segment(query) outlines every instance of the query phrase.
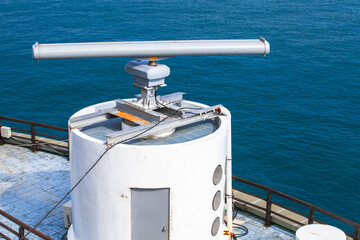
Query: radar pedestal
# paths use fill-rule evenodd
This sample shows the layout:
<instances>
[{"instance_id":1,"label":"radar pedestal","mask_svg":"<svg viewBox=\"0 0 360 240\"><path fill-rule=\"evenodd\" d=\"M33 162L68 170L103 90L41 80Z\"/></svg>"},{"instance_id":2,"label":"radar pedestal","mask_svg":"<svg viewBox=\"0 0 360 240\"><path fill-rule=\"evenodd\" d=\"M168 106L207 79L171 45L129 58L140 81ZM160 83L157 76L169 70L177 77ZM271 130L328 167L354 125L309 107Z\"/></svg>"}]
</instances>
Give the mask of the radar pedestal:
<instances>
[{"instance_id":1,"label":"radar pedestal","mask_svg":"<svg viewBox=\"0 0 360 240\"><path fill-rule=\"evenodd\" d=\"M156 90L161 87L166 86L165 81L165 77L170 76L170 69L168 66L161 64L157 64L151 61L140 60L136 60L128 63L125 68L125 71L130 74L134 75L134 80L133 85L137 87L141 90L141 95L137 95L138 101L134 103L139 107L145 110L149 110L156 109L157 107Z\"/></svg>"}]
</instances>

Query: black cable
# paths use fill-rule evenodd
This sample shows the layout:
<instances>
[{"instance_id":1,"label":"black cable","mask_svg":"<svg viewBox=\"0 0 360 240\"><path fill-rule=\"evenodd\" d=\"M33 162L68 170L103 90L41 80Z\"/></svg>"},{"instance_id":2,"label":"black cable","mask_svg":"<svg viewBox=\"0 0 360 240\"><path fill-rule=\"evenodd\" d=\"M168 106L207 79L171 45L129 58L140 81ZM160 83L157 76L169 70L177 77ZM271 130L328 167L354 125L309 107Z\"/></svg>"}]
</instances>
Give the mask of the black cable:
<instances>
[{"instance_id":1,"label":"black cable","mask_svg":"<svg viewBox=\"0 0 360 240\"><path fill-rule=\"evenodd\" d=\"M238 238L242 237L248 234L249 231L248 228L242 225L236 224L232 224L236 227L233 227L233 230L235 230L235 229L243 231L242 233L238 233L233 235L235 240Z\"/></svg>"},{"instance_id":2,"label":"black cable","mask_svg":"<svg viewBox=\"0 0 360 240\"><path fill-rule=\"evenodd\" d=\"M49 143L33 143L35 144L31 143L26 143L19 140L13 137L10 137L10 139L11 139L18 142L22 144L23 145L16 145L19 146L26 146L41 145L49 145ZM55 140L61 142L66 142L69 140L68 139L64 140L60 141L62 140Z\"/></svg>"},{"instance_id":3,"label":"black cable","mask_svg":"<svg viewBox=\"0 0 360 240\"><path fill-rule=\"evenodd\" d=\"M105 149L105 150L101 155L96 161L80 179L65 195L50 211L48 211L46 215L25 235L21 240L22 240L25 238L37 228L46 218L68 195L76 188L87 175L99 162L106 153L115 146L119 144L124 142L129 141L149 131L157 126L161 123L163 122L171 116L168 116L160 121L154 125L150 127L142 132L134 136L124 140L116 143L112 145Z\"/></svg>"},{"instance_id":4,"label":"black cable","mask_svg":"<svg viewBox=\"0 0 360 240\"><path fill-rule=\"evenodd\" d=\"M232 220L234 220L237 216L238 212L236 208L234 203L232 203L232 213L233 217L232 215Z\"/></svg>"},{"instance_id":5,"label":"black cable","mask_svg":"<svg viewBox=\"0 0 360 240\"><path fill-rule=\"evenodd\" d=\"M11 139L18 142L22 144L29 145L27 143L23 142L12 137L9 138Z\"/></svg>"},{"instance_id":6,"label":"black cable","mask_svg":"<svg viewBox=\"0 0 360 240\"><path fill-rule=\"evenodd\" d=\"M155 99L157 106L159 106L159 103L161 105L168 110L174 110L170 108L165 105L159 101L158 102L157 95L157 91L155 88L155 95L154 93ZM203 109L203 108L186 107L182 107L177 110L175 111L178 111L182 109L198 110ZM195 115L197 114L192 112L188 112L186 113L191 113Z\"/></svg>"},{"instance_id":7,"label":"black cable","mask_svg":"<svg viewBox=\"0 0 360 240\"><path fill-rule=\"evenodd\" d=\"M80 179L65 195L59 202L57 202L55 206L49 211L45 215L24 237L19 240L23 240L25 238L35 230L46 218L69 194L76 188L87 175L99 162L106 153L115 146L121 143L132 140L133 139L138 137L154 128L166 120L170 117L171 117L176 114L175 113L180 111L183 109L201 109L203 108L198 108L182 107L176 110L171 109L166 106L158 101L157 99L156 90L155 91L155 98L157 103L159 103L163 106L169 110L173 111L170 115L166 117L154 125L134 136L124 140L116 143L105 149L105 150L96 161Z\"/></svg>"},{"instance_id":8,"label":"black cable","mask_svg":"<svg viewBox=\"0 0 360 240\"><path fill-rule=\"evenodd\" d=\"M49 144L48 143L44 143L44 145L50 148L55 152L59 154L64 156L68 156L69 155L60 152L53 147Z\"/></svg>"},{"instance_id":9,"label":"black cable","mask_svg":"<svg viewBox=\"0 0 360 240\"><path fill-rule=\"evenodd\" d=\"M169 110L171 108L169 108L165 105L159 102L157 98L157 91L155 88L155 94L154 92L155 98L155 100L158 107L159 103L161 105L167 109Z\"/></svg>"},{"instance_id":10,"label":"black cable","mask_svg":"<svg viewBox=\"0 0 360 240\"><path fill-rule=\"evenodd\" d=\"M61 155L66 156L68 155L63 153L62 153L57 150L54 148L48 143L33 143L35 144L30 143L26 143L16 139L12 137L9 138L20 143L22 144L18 145L16 145L21 147L24 146L39 146L43 145L48 147L52 149L55 152ZM69 140L63 140L65 141L61 141L61 142L65 142Z\"/></svg>"},{"instance_id":11,"label":"black cable","mask_svg":"<svg viewBox=\"0 0 360 240\"><path fill-rule=\"evenodd\" d=\"M66 231L66 232L61 238L61 240L63 240L67 239L67 235L68 231Z\"/></svg>"},{"instance_id":12,"label":"black cable","mask_svg":"<svg viewBox=\"0 0 360 240\"><path fill-rule=\"evenodd\" d=\"M99 162L106 153L115 146L121 143L132 140L133 139L138 137L154 128L166 120L177 112L181 110L182 110L182 108L178 108L180 109L174 110L173 114L170 115L166 117L154 125L150 127L142 132L134 136L114 144L105 149L105 150L96 161L72 188L65 195L59 202L57 202L55 206L49 211L45 215L24 237L19 240L23 240L25 238L37 228L46 218L68 195L76 188L87 175Z\"/></svg>"},{"instance_id":13,"label":"black cable","mask_svg":"<svg viewBox=\"0 0 360 240\"><path fill-rule=\"evenodd\" d=\"M244 226L239 224L233 223L233 226L236 226L232 228L234 229L232 230L237 229L243 231L243 233L238 233L233 235L235 240L238 238L242 237L248 234L249 231L247 227ZM236 208L234 203L232 203L233 214L232 219L233 220L237 217L238 213L238 212L237 208Z\"/></svg>"}]
</instances>

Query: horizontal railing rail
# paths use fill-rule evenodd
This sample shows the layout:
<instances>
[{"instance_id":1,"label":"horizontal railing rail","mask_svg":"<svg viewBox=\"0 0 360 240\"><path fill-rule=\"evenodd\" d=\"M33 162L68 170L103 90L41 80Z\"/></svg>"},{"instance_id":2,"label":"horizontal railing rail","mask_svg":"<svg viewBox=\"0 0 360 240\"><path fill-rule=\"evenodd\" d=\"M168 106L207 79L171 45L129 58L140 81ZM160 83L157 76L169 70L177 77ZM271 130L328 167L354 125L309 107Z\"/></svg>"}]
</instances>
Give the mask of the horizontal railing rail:
<instances>
[{"instance_id":1,"label":"horizontal railing rail","mask_svg":"<svg viewBox=\"0 0 360 240\"><path fill-rule=\"evenodd\" d=\"M0 214L20 227L18 231L16 231L2 222L0 222L0 226L4 228L11 233L18 237L18 239L25 240L30 240L27 238L25 238L25 230L26 230L39 237L42 239L47 240L54 240L54 239L37 230L14 217L7 213L1 209L0 210ZM0 236L5 239L7 240L11 240L11 238L3 233L0 232Z\"/></svg>"},{"instance_id":2,"label":"horizontal railing rail","mask_svg":"<svg viewBox=\"0 0 360 240\"><path fill-rule=\"evenodd\" d=\"M233 175L233 180L237 181L250 186L266 191L267 195L266 198L257 195L237 188L233 189L263 200L266 202L265 208L238 198L234 197L235 200L243 203L263 211L265 211L265 226L270 226L272 221L271 219L272 215L276 215L289 221L301 225L306 225L277 212L276 212L271 209L273 204L304 217L308 219L308 224L311 224L315 222L324 223L314 217L316 212L321 213L329 217L342 222L354 228L354 234L346 233L347 235L355 240L360 240L359 236L360 230L360 224L352 221L326 210L309 203L268 187ZM44 136L62 140L67 140L67 138L52 135L35 131L35 127L40 127L59 131L63 132L67 132L67 129L63 128L35 122L0 116L0 128L2 123L1 120L26 124L30 126L30 130L23 129L15 127L11 127L13 130L30 133L31 139L32 150L37 151L36 143L44 143L50 145L63 147L68 149L68 146L61 146L56 144L43 141L36 139L36 135ZM272 198L273 194L308 208L308 215L304 214L273 201ZM0 233L0 236L8 240L8 238ZM3 143L0 132L0 144ZM4 211L0 210L0 214L3 215ZM19 136L17 138L30 139ZM0 222L0 226L7 228L3 226L4 224ZM23 227L21 228L28 230L27 228ZM52 238L43 238L47 240Z\"/></svg>"},{"instance_id":3,"label":"horizontal railing rail","mask_svg":"<svg viewBox=\"0 0 360 240\"><path fill-rule=\"evenodd\" d=\"M7 117L3 116L0 116L0 127L2 126L3 122L3 121L14 122L23 124L28 125L29 129L24 129L17 127L11 126L7 126L9 127L13 130L17 131L17 132L29 134L29 137L20 136L16 136L16 139L20 139L29 140L31 143L28 145L31 146L32 151L34 152L38 150L38 145L42 144L54 147L58 147L67 148L62 145L60 145L55 142L49 141L43 141L36 138L42 136L50 138L53 140L62 141L67 141L68 139L68 134L66 134L67 137L52 135L53 134L44 133L37 131L36 132L36 127L44 128L67 133L68 130L65 128L34 122ZM3 144L3 139L0 131L0 144ZM65 155L68 155L68 151L67 154ZM24 145L26 145L25 142Z\"/></svg>"},{"instance_id":4,"label":"horizontal railing rail","mask_svg":"<svg viewBox=\"0 0 360 240\"><path fill-rule=\"evenodd\" d=\"M264 200L266 203L266 207L264 208L257 205L241 199L234 197L235 200L243 203L258 209L265 211L265 226L270 226L272 221L271 219L272 215L276 215L287 220L300 225L306 225L303 223L301 223L282 214L276 212L271 209L272 205L274 204L280 207L282 207L297 214L308 218L308 224L311 224L315 222L323 223L323 222L315 218L315 213L318 212L323 214L329 217L342 222L354 228L354 233L352 234L345 232L347 236L351 237L355 240L359 240L360 224L347 219L331 212L304 201L278 191L271 188L248 180L236 176L232 176L233 180L237 181L256 188L266 191L268 197L264 198L259 196L252 193L250 194L248 192L241 190L237 188L233 188L236 190ZM306 215L299 212L283 206L280 204L272 200L272 195L276 195L308 208L309 213Z\"/></svg>"},{"instance_id":5,"label":"horizontal railing rail","mask_svg":"<svg viewBox=\"0 0 360 240\"><path fill-rule=\"evenodd\" d=\"M35 122L24 120L17 119L8 117L0 116L0 120L4 120L16 122L23 123L25 124L37 126L51 129L60 131L64 131L67 132L67 129L65 128L49 125Z\"/></svg>"}]
</instances>

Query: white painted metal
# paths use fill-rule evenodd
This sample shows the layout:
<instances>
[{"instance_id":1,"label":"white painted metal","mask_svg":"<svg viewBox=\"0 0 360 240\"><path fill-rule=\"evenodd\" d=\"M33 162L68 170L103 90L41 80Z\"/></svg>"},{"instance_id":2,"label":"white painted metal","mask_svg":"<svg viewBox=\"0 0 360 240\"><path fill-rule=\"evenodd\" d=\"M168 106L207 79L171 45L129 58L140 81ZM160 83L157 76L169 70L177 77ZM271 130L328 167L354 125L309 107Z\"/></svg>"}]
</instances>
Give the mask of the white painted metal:
<instances>
[{"instance_id":1,"label":"white painted metal","mask_svg":"<svg viewBox=\"0 0 360 240\"><path fill-rule=\"evenodd\" d=\"M335 227L329 225L321 224L310 224L304 226L300 228L296 231L296 240L346 240L346 236L344 232L341 230Z\"/></svg>"},{"instance_id":2,"label":"white painted metal","mask_svg":"<svg viewBox=\"0 0 360 240\"><path fill-rule=\"evenodd\" d=\"M134 75L134 80L133 85L138 87L141 91L141 97L135 104L144 110L149 110L157 108L157 101L155 98L156 94L156 90L160 87L165 86L165 77L169 76L170 72L170 68L168 66L161 64L156 64L152 66L148 65L149 61L139 60L130 61L126 66L124 70L128 73Z\"/></svg>"},{"instance_id":3,"label":"white painted metal","mask_svg":"<svg viewBox=\"0 0 360 240\"><path fill-rule=\"evenodd\" d=\"M133 188L131 195L131 229L132 235L131 240L158 239L165 240L169 239L169 204L170 200L169 197L170 189L166 188L162 189L147 189Z\"/></svg>"},{"instance_id":4,"label":"white painted metal","mask_svg":"<svg viewBox=\"0 0 360 240\"><path fill-rule=\"evenodd\" d=\"M11 129L10 127L2 126L0 132L1 130L1 137L6 138L10 138L12 136Z\"/></svg>"},{"instance_id":5,"label":"white painted metal","mask_svg":"<svg viewBox=\"0 0 360 240\"><path fill-rule=\"evenodd\" d=\"M227 211L226 216L228 230L231 232L233 231L232 224L232 218L233 214L232 207L232 158L232 150L231 129L231 115L230 111L226 108L225 107L221 107L221 114L225 116L227 119L227 143L226 164L226 195L225 193L226 199L226 207Z\"/></svg>"},{"instance_id":6,"label":"white painted metal","mask_svg":"<svg viewBox=\"0 0 360 240\"><path fill-rule=\"evenodd\" d=\"M267 55L270 51L270 45L264 38L259 39L239 40L194 40L172 41L149 41L127 42L100 42L78 43L34 44L33 47L33 56L34 60L53 59L93 58L133 57L134 58L161 57L190 56L201 55Z\"/></svg>"},{"instance_id":7,"label":"white painted metal","mask_svg":"<svg viewBox=\"0 0 360 240\"><path fill-rule=\"evenodd\" d=\"M72 223L72 206L71 201L69 201L62 206L63 208L64 227L67 229L69 228Z\"/></svg>"},{"instance_id":8,"label":"white painted metal","mask_svg":"<svg viewBox=\"0 0 360 240\"><path fill-rule=\"evenodd\" d=\"M135 61L130 61L125 67L125 71L130 74L134 75L135 77L139 77L144 78L149 80L162 79L170 75L170 68L167 66L162 64L158 64L155 66L150 66L148 65L148 61L137 60Z\"/></svg>"},{"instance_id":9,"label":"white painted metal","mask_svg":"<svg viewBox=\"0 0 360 240\"><path fill-rule=\"evenodd\" d=\"M113 147L72 193L73 224L69 230L68 240L89 240L112 239L131 240L131 188L170 188L170 208L169 239L213 239L217 240L224 239L222 226L216 236L211 236L211 228L213 222L218 216L223 224L223 210L225 206L223 199L217 211L213 210L212 205L213 197L219 189L224 200L225 186L225 177L221 179L220 183L215 186L213 182L213 175L216 168L219 164L225 169L228 122L225 116L220 116L220 127L214 132L204 137L184 143L164 145L136 145L120 144ZM86 135L76 128L70 131L71 183L72 187L94 163L107 147L104 142ZM116 102L112 101L85 108L76 113L73 117L89 114L101 109L116 107ZM205 107L204 105L198 104L198 106Z\"/></svg>"}]
</instances>

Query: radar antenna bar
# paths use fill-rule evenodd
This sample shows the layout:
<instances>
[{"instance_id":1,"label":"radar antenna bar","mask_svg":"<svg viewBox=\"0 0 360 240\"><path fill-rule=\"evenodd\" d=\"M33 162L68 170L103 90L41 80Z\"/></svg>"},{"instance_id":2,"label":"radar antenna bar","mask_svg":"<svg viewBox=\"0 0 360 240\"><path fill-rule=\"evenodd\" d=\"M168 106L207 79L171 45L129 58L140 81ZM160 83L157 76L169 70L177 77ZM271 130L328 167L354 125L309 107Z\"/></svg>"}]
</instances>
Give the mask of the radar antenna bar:
<instances>
[{"instance_id":1,"label":"radar antenna bar","mask_svg":"<svg viewBox=\"0 0 360 240\"><path fill-rule=\"evenodd\" d=\"M32 48L34 60L61 59L90 58L111 58L120 57L143 58L147 59L158 60L157 58L163 58L179 56L215 55L267 55L270 51L270 44L263 38L258 39L235 40L190 40L168 41L147 41L113 42L100 42L78 43L66 43L44 44L35 43Z\"/></svg>"}]
</instances>

